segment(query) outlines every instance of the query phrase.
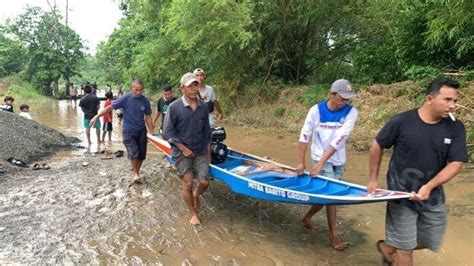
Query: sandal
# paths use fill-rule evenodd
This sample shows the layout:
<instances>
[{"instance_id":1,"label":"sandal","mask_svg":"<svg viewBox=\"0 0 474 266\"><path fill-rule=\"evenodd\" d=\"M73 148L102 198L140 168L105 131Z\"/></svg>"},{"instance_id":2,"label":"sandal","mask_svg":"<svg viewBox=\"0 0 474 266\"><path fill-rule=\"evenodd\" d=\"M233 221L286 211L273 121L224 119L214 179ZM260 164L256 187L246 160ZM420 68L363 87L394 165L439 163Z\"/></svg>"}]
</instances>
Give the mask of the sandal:
<instances>
[{"instance_id":1,"label":"sandal","mask_svg":"<svg viewBox=\"0 0 474 266\"><path fill-rule=\"evenodd\" d=\"M114 152L115 157L122 157L124 155L124 151L122 150L116 150L118 151Z\"/></svg>"},{"instance_id":2,"label":"sandal","mask_svg":"<svg viewBox=\"0 0 474 266\"><path fill-rule=\"evenodd\" d=\"M28 167L27 163L21 160L13 158L15 157L11 157L7 159L8 162L16 166L21 167Z\"/></svg>"},{"instance_id":3,"label":"sandal","mask_svg":"<svg viewBox=\"0 0 474 266\"><path fill-rule=\"evenodd\" d=\"M389 258L388 258L386 253L383 250L381 246L381 245L385 243L385 241L383 240L378 240L376 243L376 247L378 251L382 256L382 264L385 265L389 266L392 265L393 261Z\"/></svg>"},{"instance_id":4,"label":"sandal","mask_svg":"<svg viewBox=\"0 0 474 266\"><path fill-rule=\"evenodd\" d=\"M37 163L35 163L32 167L33 170L38 170L42 169L42 168L41 164Z\"/></svg>"},{"instance_id":5,"label":"sandal","mask_svg":"<svg viewBox=\"0 0 474 266\"><path fill-rule=\"evenodd\" d=\"M99 157L103 160L108 160L113 158L113 156L109 155L106 155Z\"/></svg>"},{"instance_id":6,"label":"sandal","mask_svg":"<svg viewBox=\"0 0 474 266\"><path fill-rule=\"evenodd\" d=\"M331 243L331 247L335 250L338 251L342 251L349 247L352 244L349 242L344 242L340 243L336 245L335 245Z\"/></svg>"},{"instance_id":7,"label":"sandal","mask_svg":"<svg viewBox=\"0 0 474 266\"><path fill-rule=\"evenodd\" d=\"M43 170L47 170L51 168L50 167L48 164L44 163L41 165L41 166Z\"/></svg>"}]
</instances>

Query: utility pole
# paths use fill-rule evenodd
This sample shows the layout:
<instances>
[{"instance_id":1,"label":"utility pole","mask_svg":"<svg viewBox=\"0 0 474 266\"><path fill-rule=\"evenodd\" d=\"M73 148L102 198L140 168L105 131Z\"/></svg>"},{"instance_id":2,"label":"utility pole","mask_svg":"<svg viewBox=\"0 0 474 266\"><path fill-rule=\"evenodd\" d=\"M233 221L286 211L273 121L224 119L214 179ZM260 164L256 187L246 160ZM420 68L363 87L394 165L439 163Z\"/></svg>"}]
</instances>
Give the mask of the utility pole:
<instances>
[{"instance_id":1,"label":"utility pole","mask_svg":"<svg viewBox=\"0 0 474 266\"><path fill-rule=\"evenodd\" d=\"M65 23L66 29L68 26L68 13L69 9L68 4L69 0L66 0L66 4L65 19ZM70 85L70 79L71 78L67 77L66 84L65 95L68 96L70 95L69 89ZM68 58L65 59L67 59L66 62L70 61L68 59ZM69 67L69 64L68 66L65 67ZM66 56L67 57L67 53Z\"/></svg>"}]
</instances>

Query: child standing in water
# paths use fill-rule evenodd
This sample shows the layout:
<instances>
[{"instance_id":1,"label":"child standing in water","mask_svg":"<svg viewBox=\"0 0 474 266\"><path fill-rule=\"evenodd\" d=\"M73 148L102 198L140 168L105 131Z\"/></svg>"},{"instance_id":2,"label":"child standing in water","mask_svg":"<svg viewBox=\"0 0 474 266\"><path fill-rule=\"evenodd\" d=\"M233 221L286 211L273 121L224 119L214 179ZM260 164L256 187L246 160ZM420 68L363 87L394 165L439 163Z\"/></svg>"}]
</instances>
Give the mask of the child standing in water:
<instances>
[{"instance_id":1,"label":"child standing in water","mask_svg":"<svg viewBox=\"0 0 474 266\"><path fill-rule=\"evenodd\" d=\"M19 115L23 117L31 120L32 118L30 114L29 113L29 106L26 104L22 104L20 107L20 111Z\"/></svg>"},{"instance_id":2,"label":"child standing in water","mask_svg":"<svg viewBox=\"0 0 474 266\"><path fill-rule=\"evenodd\" d=\"M111 141L112 129L113 131L112 122L112 117L113 111L111 110L103 116L103 129L102 142L105 142L105 137L108 132L108 138L109 142ZM108 107L112 102L113 94L111 91L107 91L105 95L106 96L106 100L104 104L104 109Z\"/></svg>"}]
</instances>

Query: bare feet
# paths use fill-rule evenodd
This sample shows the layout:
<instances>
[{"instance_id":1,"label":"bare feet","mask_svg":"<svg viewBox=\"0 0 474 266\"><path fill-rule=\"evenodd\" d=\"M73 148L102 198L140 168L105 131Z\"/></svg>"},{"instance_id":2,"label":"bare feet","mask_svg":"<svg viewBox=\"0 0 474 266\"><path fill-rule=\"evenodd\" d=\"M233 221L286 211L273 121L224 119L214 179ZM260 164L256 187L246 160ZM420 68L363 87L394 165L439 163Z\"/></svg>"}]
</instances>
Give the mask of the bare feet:
<instances>
[{"instance_id":1,"label":"bare feet","mask_svg":"<svg viewBox=\"0 0 474 266\"><path fill-rule=\"evenodd\" d=\"M351 243L349 242L342 242L337 235L334 237L330 237L331 245L331 246L334 250L341 251L342 251L349 247Z\"/></svg>"},{"instance_id":2,"label":"bare feet","mask_svg":"<svg viewBox=\"0 0 474 266\"><path fill-rule=\"evenodd\" d=\"M394 252L392 248L386 245L384 240L380 240L376 242L376 247L379 253L382 254L383 260L383 264L386 265L390 265L393 263L393 259L392 256Z\"/></svg>"},{"instance_id":3,"label":"bare feet","mask_svg":"<svg viewBox=\"0 0 474 266\"><path fill-rule=\"evenodd\" d=\"M134 175L133 178L134 183L141 183L142 181L142 180L141 176L137 175Z\"/></svg>"},{"instance_id":4,"label":"bare feet","mask_svg":"<svg viewBox=\"0 0 474 266\"><path fill-rule=\"evenodd\" d=\"M196 195L196 191L193 192L194 207L197 212L200 208L200 201L199 196Z\"/></svg>"},{"instance_id":5,"label":"bare feet","mask_svg":"<svg viewBox=\"0 0 474 266\"><path fill-rule=\"evenodd\" d=\"M193 226L196 226L201 224L201 223L197 215L193 215L190 220L190 224Z\"/></svg>"},{"instance_id":6,"label":"bare feet","mask_svg":"<svg viewBox=\"0 0 474 266\"><path fill-rule=\"evenodd\" d=\"M302 225L307 228L311 230L315 229L315 226L312 225L310 219L303 218L300 222L301 224Z\"/></svg>"}]
</instances>

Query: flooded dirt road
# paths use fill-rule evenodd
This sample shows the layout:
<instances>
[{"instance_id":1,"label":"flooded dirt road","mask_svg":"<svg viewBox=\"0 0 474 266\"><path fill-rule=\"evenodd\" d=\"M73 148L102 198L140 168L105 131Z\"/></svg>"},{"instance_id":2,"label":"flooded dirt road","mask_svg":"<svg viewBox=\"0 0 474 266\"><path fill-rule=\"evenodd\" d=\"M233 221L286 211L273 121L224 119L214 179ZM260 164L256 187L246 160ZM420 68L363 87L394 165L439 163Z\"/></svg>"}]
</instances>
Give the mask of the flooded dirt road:
<instances>
[{"instance_id":1,"label":"flooded dirt road","mask_svg":"<svg viewBox=\"0 0 474 266\"><path fill-rule=\"evenodd\" d=\"M181 182L162 159L162 154L151 148L143 167L143 176L147 179L144 185L131 185L130 168L125 157L102 160L102 154L94 154L98 150L121 150L119 127L114 120L113 142L97 147L94 137L90 153L85 150L62 152L47 161L52 167L48 170L24 170L14 175L7 175L0 179L0 264L15 263L33 264L56 263L124 264L143 263L194 265L380 265L380 258L374 247L375 241L384 237L384 221L385 203L338 207L338 230L344 240L354 244L342 253L329 248L325 211L312 218L317 229L311 231L301 226L299 221L308 207L259 201L236 195L218 181L212 183L209 191L204 194L202 213L203 227L198 231L188 225L188 212L180 196ZM452 182L445 186L449 205L448 229L442 250L438 254L423 250L415 254L416 265L474 265L473 244L474 200L473 169L467 169ZM227 126L229 146L262 156L266 155L279 162L291 165L296 163L297 136L277 135L268 132ZM85 138L82 128L82 112L66 101L31 106L33 118L68 135ZM368 154L350 153L344 179L364 185L368 178ZM82 162L88 162L89 166L83 167Z\"/></svg>"}]
</instances>

